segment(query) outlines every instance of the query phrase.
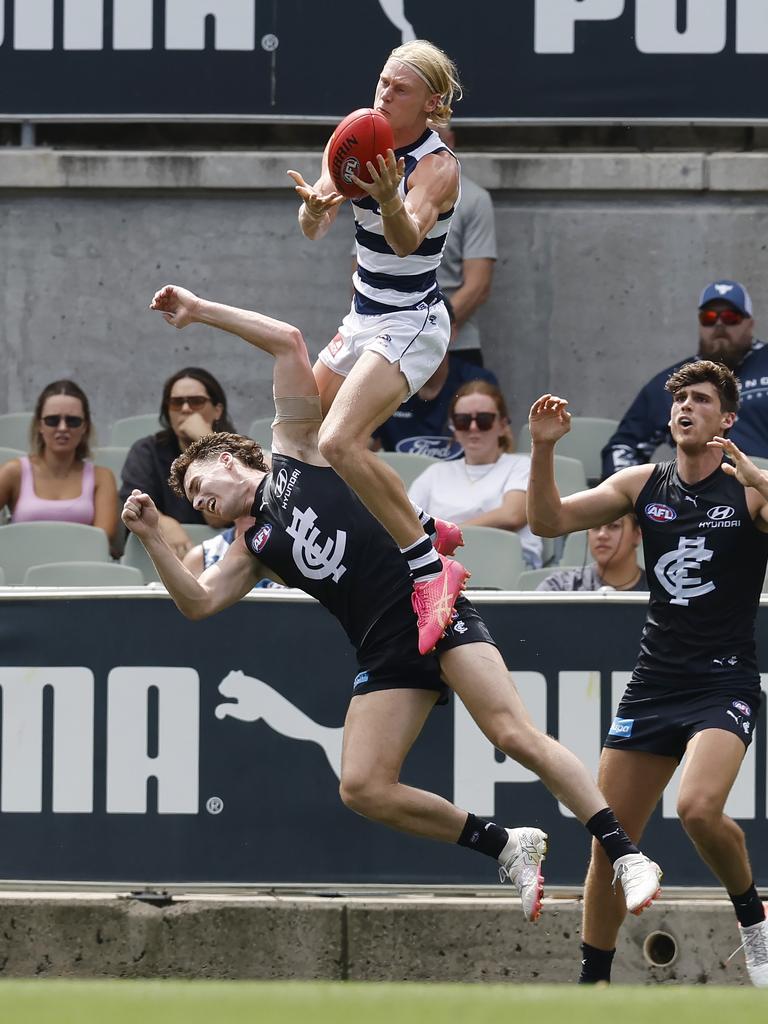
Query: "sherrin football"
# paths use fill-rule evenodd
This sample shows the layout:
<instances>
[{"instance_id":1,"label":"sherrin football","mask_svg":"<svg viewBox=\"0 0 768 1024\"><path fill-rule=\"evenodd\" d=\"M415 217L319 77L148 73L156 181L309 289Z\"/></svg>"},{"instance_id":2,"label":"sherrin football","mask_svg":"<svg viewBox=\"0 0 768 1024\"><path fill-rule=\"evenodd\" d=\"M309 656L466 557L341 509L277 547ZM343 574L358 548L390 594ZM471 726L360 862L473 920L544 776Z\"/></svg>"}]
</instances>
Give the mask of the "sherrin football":
<instances>
[{"instance_id":1,"label":"sherrin football","mask_svg":"<svg viewBox=\"0 0 768 1024\"><path fill-rule=\"evenodd\" d=\"M358 199L367 194L352 182L353 175L367 182L371 181L366 165L370 161L377 167L377 155L386 155L387 150L394 147L393 133L388 120L384 115L370 108L361 108L349 114L338 126L331 137L328 150L328 165L336 190L347 198Z\"/></svg>"}]
</instances>

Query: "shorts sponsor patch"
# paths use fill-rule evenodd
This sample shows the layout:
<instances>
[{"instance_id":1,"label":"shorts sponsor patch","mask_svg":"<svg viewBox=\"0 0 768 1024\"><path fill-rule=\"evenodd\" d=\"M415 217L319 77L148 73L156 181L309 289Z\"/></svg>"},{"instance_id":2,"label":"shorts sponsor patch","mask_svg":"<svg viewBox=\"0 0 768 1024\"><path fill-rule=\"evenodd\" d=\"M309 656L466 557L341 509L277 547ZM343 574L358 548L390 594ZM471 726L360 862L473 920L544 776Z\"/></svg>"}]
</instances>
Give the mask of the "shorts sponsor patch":
<instances>
[{"instance_id":1,"label":"shorts sponsor patch","mask_svg":"<svg viewBox=\"0 0 768 1024\"><path fill-rule=\"evenodd\" d=\"M634 723L634 719L626 719L615 717L609 731L609 735L621 737L629 737L631 736Z\"/></svg>"},{"instance_id":2,"label":"shorts sponsor patch","mask_svg":"<svg viewBox=\"0 0 768 1024\"><path fill-rule=\"evenodd\" d=\"M732 706L744 716L750 716L752 712L750 706L744 702L736 700L732 702Z\"/></svg>"},{"instance_id":3,"label":"shorts sponsor patch","mask_svg":"<svg viewBox=\"0 0 768 1024\"><path fill-rule=\"evenodd\" d=\"M369 672L365 670L358 673L354 679L353 688L356 688L368 682L369 676Z\"/></svg>"},{"instance_id":4,"label":"shorts sponsor patch","mask_svg":"<svg viewBox=\"0 0 768 1024\"><path fill-rule=\"evenodd\" d=\"M327 347L331 357L335 357L343 346L343 337L338 333L330 342Z\"/></svg>"}]
</instances>

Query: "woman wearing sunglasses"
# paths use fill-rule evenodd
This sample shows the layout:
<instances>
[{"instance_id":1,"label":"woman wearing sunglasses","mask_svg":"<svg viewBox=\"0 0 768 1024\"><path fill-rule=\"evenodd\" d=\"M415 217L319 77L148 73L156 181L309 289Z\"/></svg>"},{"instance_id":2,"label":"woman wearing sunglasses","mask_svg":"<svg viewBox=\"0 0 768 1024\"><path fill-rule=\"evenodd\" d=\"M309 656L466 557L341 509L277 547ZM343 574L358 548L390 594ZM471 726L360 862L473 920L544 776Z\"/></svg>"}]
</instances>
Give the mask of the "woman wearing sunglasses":
<instances>
[{"instance_id":1,"label":"woman wearing sunglasses","mask_svg":"<svg viewBox=\"0 0 768 1024\"><path fill-rule=\"evenodd\" d=\"M227 400L222 386L212 374L200 367L184 367L166 380L163 388L159 419L164 430L134 442L128 454L122 472L121 500L125 501L135 488L150 494L159 509L163 534L180 559L195 545L184 529L184 523L203 523L222 528L230 524L220 518L197 512L184 500L175 495L168 484L170 467L175 458L193 442L211 433L234 430L227 411Z\"/></svg>"},{"instance_id":2,"label":"woman wearing sunglasses","mask_svg":"<svg viewBox=\"0 0 768 1024\"><path fill-rule=\"evenodd\" d=\"M96 526L104 530L112 543L118 526L117 490L112 472L108 468L92 465L89 445L92 427L88 399L80 387L71 380L58 380L44 388L37 400L30 428L30 455L8 461L0 469L0 507L10 507L12 522L47 521L64 521Z\"/></svg>"},{"instance_id":3,"label":"woman wearing sunglasses","mask_svg":"<svg viewBox=\"0 0 768 1024\"><path fill-rule=\"evenodd\" d=\"M462 458L448 462L438 461L423 472L412 484L408 494L411 500L434 517L465 525L480 525L515 531L520 536L526 566L537 569L542 563L542 543L528 528L526 514L526 493L530 463L529 456L515 453L505 401L500 389L486 380L467 382L458 390L450 405L449 422L456 439L465 450Z\"/></svg>"}]
</instances>

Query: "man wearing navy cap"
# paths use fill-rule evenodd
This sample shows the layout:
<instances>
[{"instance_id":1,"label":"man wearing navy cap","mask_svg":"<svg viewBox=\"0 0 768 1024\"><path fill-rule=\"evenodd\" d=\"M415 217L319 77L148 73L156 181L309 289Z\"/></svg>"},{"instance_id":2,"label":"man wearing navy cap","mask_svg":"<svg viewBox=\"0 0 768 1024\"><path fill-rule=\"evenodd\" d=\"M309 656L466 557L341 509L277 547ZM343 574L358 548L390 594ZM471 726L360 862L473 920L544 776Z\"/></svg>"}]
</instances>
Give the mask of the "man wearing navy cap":
<instances>
[{"instance_id":1,"label":"man wearing navy cap","mask_svg":"<svg viewBox=\"0 0 768 1024\"><path fill-rule=\"evenodd\" d=\"M737 420L728 436L745 454L768 458L768 346L755 338L752 301L745 286L739 282L722 279L709 284L700 295L698 307L699 331L699 347L697 355L686 357L654 376L640 391L602 452L604 479L620 469L649 462L656 448L663 443L671 444L668 425L671 411L671 398L664 384L670 375L686 363L698 359L708 359L723 363L733 371L741 385L741 403Z\"/></svg>"}]
</instances>

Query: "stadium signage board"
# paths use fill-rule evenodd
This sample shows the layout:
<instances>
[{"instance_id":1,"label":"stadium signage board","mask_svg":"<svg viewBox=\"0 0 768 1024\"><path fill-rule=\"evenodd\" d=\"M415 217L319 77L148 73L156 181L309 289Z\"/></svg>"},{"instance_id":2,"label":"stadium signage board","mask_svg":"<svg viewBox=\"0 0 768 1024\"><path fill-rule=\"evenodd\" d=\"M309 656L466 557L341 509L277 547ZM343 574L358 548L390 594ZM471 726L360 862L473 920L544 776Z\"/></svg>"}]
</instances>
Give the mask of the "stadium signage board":
<instances>
[{"instance_id":1,"label":"stadium signage board","mask_svg":"<svg viewBox=\"0 0 768 1024\"><path fill-rule=\"evenodd\" d=\"M456 117L471 121L757 121L768 118L768 96L763 86L763 67L768 48L768 4L763 0L523 0L492 5L492 14L478 21L474 8L461 0L335 0L333 21L318 26L312 0L284 0L269 4L251 0L0 0L0 117L183 117L253 119L334 120L371 101L376 73L391 48L415 36L432 38L456 59L467 87Z\"/></svg>"},{"instance_id":2,"label":"stadium signage board","mask_svg":"<svg viewBox=\"0 0 768 1024\"><path fill-rule=\"evenodd\" d=\"M292 884L493 884L494 864L451 845L438 847L376 826L343 807L338 796L343 720L358 666L338 625L314 601L264 593L202 623L187 623L166 596L20 599L8 591L0 598L0 831L0 880L241 885ZM636 655L645 607L622 599L568 602L553 596L548 601L484 602L481 607L534 720L579 754L593 770ZM582 826L550 796L532 774L495 751L457 700L447 707L435 709L407 761L403 778L506 825L537 824L550 834L547 880L553 884L581 884L589 846ZM668 884L711 885L711 880L676 820L674 780L648 828L646 844L651 853L662 851ZM765 724L762 720L726 810L744 827L751 847L760 850L767 842ZM297 824L314 839L311 859L295 841ZM768 884L765 858L756 858L757 883ZM768 635L768 607L759 610L760 636Z\"/></svg>"}]
</instances>

